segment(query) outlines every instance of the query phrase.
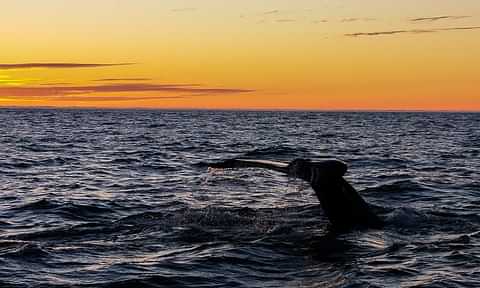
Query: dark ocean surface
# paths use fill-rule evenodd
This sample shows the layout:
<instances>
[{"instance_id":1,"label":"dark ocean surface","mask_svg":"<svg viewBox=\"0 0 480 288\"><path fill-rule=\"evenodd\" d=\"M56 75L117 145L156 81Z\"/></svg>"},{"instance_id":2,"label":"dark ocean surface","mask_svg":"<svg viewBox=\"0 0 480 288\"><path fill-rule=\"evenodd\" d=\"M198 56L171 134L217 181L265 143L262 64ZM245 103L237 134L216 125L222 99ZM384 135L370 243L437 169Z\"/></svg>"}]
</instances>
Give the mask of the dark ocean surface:
<instances>
[{"instance_id":1,"label":"dark ocean surface","mask_svg":"<svg viewBox=\"0 0 480 288\"><path fill-rule=\"evenodd\" d=\"M480 287L480 114L444 113L385 113L154 111L0 109L0 287L396 287ZM278 173L256 169L238 170L208 170L207 163L234 157L289 161L299 157L317 159L336 157L350 164L346 178L387 223L384 229L358 230L330 237L328 223L314 194L307 184L284 177Z\"/></svg>"}]
</instances>

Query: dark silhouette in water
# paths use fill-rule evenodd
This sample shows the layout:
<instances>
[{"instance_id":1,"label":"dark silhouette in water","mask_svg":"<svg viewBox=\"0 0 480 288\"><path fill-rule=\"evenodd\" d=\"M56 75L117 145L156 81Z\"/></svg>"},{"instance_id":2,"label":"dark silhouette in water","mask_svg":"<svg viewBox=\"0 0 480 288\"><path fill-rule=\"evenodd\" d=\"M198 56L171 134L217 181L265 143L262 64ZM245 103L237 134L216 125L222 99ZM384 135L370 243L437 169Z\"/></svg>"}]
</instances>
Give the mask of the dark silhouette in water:
<instances>
[{"instance_id":1,"label":"dark silhouette in water","mask_svg":"<svg viewBox=\"0 0 480 288\"><path fill-rule=\"evenodd\" d=\"M340 231L358 227L369 227L376 228L381 227L382 221L371 210L369 206L358 193L343 177L347 170L347 166L344 162L337 160L326 160L318 162L302 159L296 159L289 164L280 162L262 160L240 159L233 159L218 163L208 165L213 168L249 168L254 167L272 170L284 173L291 177L298 178L309 182L316 194L325 213L335 230Z\"/></svg>"}]
</instances>

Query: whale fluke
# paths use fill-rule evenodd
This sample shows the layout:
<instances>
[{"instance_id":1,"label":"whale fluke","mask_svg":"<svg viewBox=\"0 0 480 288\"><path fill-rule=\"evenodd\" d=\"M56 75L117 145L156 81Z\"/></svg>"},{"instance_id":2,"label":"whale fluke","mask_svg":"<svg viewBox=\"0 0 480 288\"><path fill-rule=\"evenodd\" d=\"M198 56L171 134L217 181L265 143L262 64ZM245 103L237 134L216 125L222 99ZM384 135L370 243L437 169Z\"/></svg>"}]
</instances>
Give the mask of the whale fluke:
<instances>
[{"instance_id":1,"label":"whale fluke","mask_svg":"<svg viewBox=\"0 0 480 288\"><path fill-rule=\"evenodd\" d=\"M210 164L209 167L216 168L260 168L272 170L283 173L289 176L308 181L315 192L326 215L334 228L338 230L343 230L358 227L380 227L382 222L371 210L369 206L353 187L343 178L348 169L347 164L339 160L334 159L315 162L304 159L297 159L289 163L264 160L244 159L231 159L223 162Z\"/></svg>"},{"instance_id":2,"label":"whale fluke","mask_svg":"<svg viewBox=\"0 0 480 288\"><path fill-rule=\"evenodd\" d=\"M281 172L288 174L288 168L289 164L287 163L273 161L265 160L243 159L231 159L223 162L209 164L209 167L214 168L220 168L224 169L231 168L229 169L236 168L262 168L276 171Z\"/></svg>"}]
</instances>

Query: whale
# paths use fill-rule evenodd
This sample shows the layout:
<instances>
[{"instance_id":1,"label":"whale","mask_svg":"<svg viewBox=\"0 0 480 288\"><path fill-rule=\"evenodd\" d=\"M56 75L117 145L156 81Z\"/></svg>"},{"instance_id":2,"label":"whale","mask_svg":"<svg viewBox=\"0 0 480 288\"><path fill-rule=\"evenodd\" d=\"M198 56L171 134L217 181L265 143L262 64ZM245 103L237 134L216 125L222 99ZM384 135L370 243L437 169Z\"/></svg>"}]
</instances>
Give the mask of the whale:
<instances>
[{"instance_id":1,"label":"whale","mask_svg":"<svg viewBox=\"0 0 480 288\"><path fill-rule=\"evenodd\" d=\"M324 212L330 223L333 230L338 231L343 231L355 228L379 228L383 226L383 222L372 210L370 206L350 184L343 177L349 168L346 163L337 159L328 159L320 161L312 161L308 159L296 159L288 163L267 160L247 159L231 159L207 165L212 168L221 169L260 168L276 171L291 177L301 179L309 183L316 195Z\"/></svg>"}]
</instances>

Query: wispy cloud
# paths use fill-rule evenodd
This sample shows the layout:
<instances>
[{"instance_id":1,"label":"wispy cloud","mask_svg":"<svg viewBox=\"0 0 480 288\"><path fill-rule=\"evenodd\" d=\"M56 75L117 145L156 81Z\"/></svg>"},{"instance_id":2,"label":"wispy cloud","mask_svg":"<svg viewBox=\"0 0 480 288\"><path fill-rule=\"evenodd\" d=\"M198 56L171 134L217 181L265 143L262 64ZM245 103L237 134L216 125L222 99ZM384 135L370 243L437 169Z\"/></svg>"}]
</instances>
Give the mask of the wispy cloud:
<instances>
[{"instance_id":1,"label":"wispy cloud","mask_svg":"<svg viewBox=\"0 0 480 288\"><path fill-rule=\"evenodd\" d=\"M454 20L468 18L472 17L470 16L458 16L446 15L444 16L425 17L423 17L410 19L410 21L417 22L422 22L426 21L431 22L441 20L449 20L447 19Z\"/></svg>"},{"instance_id":2,"label":"wispy cloud","mask_svg":"<svg viewBox=\"0 0 480 288\"><path fill-rule=\"evenodd\" d=\"M269 15L276 14L280 13L280 10L268 10L270 11L266 11L261 14L265 15Z\"/></svg>"},{"instance_id":3,"label":"wispy cloud","mask_svg":"<svg viewBox=\"0 0 480 288\"><path fill-rule=\"evenodd\" d=\"M373 18L345 18L340 20L342 21L341 22L351 22L368 21L374 21L377 19Z\"/></svg>"},{"instance_id":4,"label":"wispy cloud","mask_svg":"<svg viewBox=\"0 0 480 288\"><path fill-rule=\"evenodd\" d=\"M99 82L111 82L128 81L148 81L153 80L150 78L104 78L100 79L96 79L92 81Z\"/></svg>"},{"instance_id":5,"label":"wispy cloud","mask_svg":"<svg viewBox=\"0 0 480 288\"><path fill-rule=\"evenodd\" d=\"M54 83L42 83L38 85L47 86L52 86L67 85L72 85L72 83L66 82L58 82Z\"/></svg>"},{"instance_id":6,"label":"wispy cloud","mask_svg":"<svg viewBox=\"0 0 480 288\"><path fill-rule=\"evenodd\" d=\"M121 83L117 84L74 86L65 86L61 85L53 86L28 86L0 87L0 96L26 97L39 96L65 96L91 94L102 93L115 93L129 92L133 93L144 92L151 92L185 94L197 95L202 94L214 95L229 94L244 93L253 92L254 90L247 89L227 88L208 88L197 86L194 84L162 84Z\"/></svg>"},{"instance_id":7,"label":"wispy cloud","mask_svg":"<svg viewBox=\"0 0 480 288\"><path fill-rule=\"evenodd\" d=\"M447 28L425 29L416 29L398 30L382 31L368 32L364 32L350 33L344 35L346 36L352 37L369 36L380 36L384 35L407 34L413 34L432 33L446 31L470 30L475 30L480 29L480 26L469 26L465 27L451 27Z\"/></svg>"},{"instance_id":8,"label":"wispy cloud","mask_svg":"<svg viewBox=\"0 0 480 288\"><path fill-rule=\"evenodd\" d=\"M480 29L480 26L471 26L467 27L455 27L447 28L437 29L437 31L447 31L464 30L475 30Z\"/></svg>"},{"instance_id":9,"label":"wispy cloud","mask_svg":"<svg viewBox=\"0 0 480 288\"><path fill-rule=\"evenodd\" d=\"M363 32L349 33L344 35L347 36L356 37L361 36L373 36L390 35L408 33L417 34L421 33L425 33L436 32L433 30L391 30L389 31L383 31L367 32Z\"/></svg>"},{"instance_id":10,"label":"wispy cloud","mask_svg":"<svg viewBox=\"0 0 480 288\"><path fill-rule=\"evenodd\" d=\"M312 21L313 24L326 23L329 21L325 19L320 19L322 20L316 20Z\"/></svg>"},{"instance_id":11,"label":"wispy cloud","mask_svg":"<svg viewBox=\"0 0 480 288\"><path fill-rule=\"evenodd\" d=\"M42 63L38 63L20 63L8 64L0 63L0 70L19 69L31 69L35 68L54 69L82 68L93 68L102 67L119 66L132 65L136 63L62 63L58 62Z\"/></svg>"},{"instance_id":12,"label":"wispy cloud","mask_svg":"<svg viewBox=\"0 0 480 288\"><path fill-rule=\"evenodd\" d=\"M294 19L290 19L286 18L284 19L277 19L276 22L281 23L289 23L296 22L296 20Z\"/></svg>"},{"instance_id":13,"label":"wispy cloud","mask_svg":"<svg viewBox=\"0 0 480 288\"><path fill-rule=\"evenodd\" d=\"M130 101L154 100L182 99L189 98L184 96L159 96L145 97L141 97L123 96L125 97L117 96L66 96L60 98L56 97L52 97L48 99L55 100L67 101L78 102L80 101L85 102L109 102Z\"/></svg>"}]
</instances>

